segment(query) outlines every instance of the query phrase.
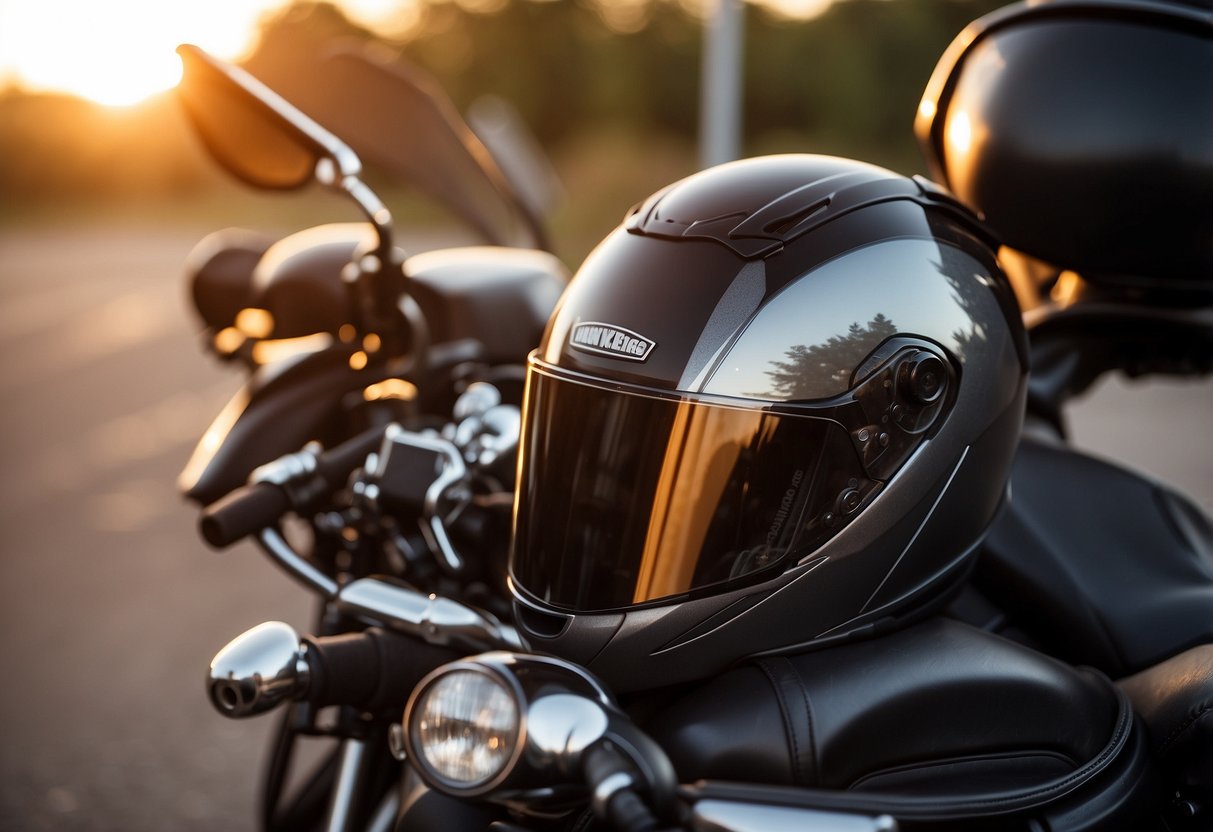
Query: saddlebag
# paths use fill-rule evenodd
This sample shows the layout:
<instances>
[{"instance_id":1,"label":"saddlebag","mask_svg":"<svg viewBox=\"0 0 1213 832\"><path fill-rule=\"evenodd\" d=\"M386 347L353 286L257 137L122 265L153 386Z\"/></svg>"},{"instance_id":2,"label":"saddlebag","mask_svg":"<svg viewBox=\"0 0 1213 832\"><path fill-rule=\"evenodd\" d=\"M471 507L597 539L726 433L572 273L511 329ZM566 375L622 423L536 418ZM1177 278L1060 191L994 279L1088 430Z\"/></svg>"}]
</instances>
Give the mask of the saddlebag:
<instances>
[{"instance_id":1,"label":"saddlebag","mask_svg":"<svg viewBox=\"0 0 1213 832\"><path fill-rule=\"evenodd\" d=\"M726 798L733 788L716 780L768 785L770 802L830 809L889 813L906 829L931 828L1076 830L1150 828L1143 814L1160 799L1142 728L1123 693L1098 671L1073 668L999 637L952 620L936 618L884 637L798 655L758 657L691 691L656 713L646 727L669 753L682 782L701 780L695 787L702 795Z\"/></svg>"}]
</instances>

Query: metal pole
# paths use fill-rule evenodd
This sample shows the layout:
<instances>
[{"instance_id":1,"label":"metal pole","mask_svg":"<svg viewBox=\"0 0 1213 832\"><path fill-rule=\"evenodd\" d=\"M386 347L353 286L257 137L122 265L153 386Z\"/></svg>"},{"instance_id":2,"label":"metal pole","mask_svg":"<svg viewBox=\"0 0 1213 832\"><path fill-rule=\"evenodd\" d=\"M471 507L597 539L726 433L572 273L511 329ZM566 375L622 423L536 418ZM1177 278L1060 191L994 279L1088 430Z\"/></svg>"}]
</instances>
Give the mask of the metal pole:
<instances>
[{"instance_id":1,"label":"metal pole","mask_svg":"<svg viewBox=\"0 0 1213 832\"><path fill-rule=\"evenodd\" d=\"M701 166L705 168L738 158L740 154L741 137L744 13L742 0L707 0L704 28L704 43L701 76L700 129Z\"/></svg>"}]
</instances>

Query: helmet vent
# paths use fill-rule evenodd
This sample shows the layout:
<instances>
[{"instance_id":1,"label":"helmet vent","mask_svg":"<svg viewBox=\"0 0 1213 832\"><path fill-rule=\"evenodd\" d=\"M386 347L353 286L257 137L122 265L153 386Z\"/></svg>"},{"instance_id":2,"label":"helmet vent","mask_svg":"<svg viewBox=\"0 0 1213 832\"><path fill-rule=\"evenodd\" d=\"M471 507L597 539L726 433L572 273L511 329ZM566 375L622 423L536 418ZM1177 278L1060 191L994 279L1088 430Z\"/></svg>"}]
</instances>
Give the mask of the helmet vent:
<instances>
[{"instance_id":1,"label":"helmet vent","mask_svg":"<svg viewBox=\"0 0 1213 832\"><path fill-rule=\"evenodd\" d=\"M530 636L541 638L555 638L561 635L567 628L571 621L571 616L537 610L533 607L514 600L513 607L515 623Z\"/></svg>"},{"instance_id":2,"label":"helmet vent","mask_svg":"<svg viewBox=\"0 0 1213 832\"><path fill-rule=\"evenodd\" d=\"M764 233L773 234L782 236L789 233L798 225L828 208L831 201L827 198L812 204L788 216L776 219L764 226Z\"/></svg>"}]
</instances>

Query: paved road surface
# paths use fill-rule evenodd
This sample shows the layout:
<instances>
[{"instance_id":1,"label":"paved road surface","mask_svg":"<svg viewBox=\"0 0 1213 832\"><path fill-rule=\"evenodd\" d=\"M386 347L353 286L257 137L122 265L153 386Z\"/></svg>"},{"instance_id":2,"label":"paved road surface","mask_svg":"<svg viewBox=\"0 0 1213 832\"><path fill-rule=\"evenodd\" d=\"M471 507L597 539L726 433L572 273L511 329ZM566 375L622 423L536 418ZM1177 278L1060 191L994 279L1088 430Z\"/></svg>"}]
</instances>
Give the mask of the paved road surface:
<instances>
[{"instance_id":1,"label":"paved road surface","mask_svg":"<svg viewBox=\"0 0 1213 832\"><path fill-rule=\"evenodd\" d=\"M220 555L206 549L194 535L194 514L175 493L174 478L207 423L238 385L238 379L201 355L179 277L183 256L206 229L178 232L0 231L0 655L0 830L252 830L255 779L269 722L230 722L215 715L203 699L202 679L211 655L230 637L263 620L280 619L306 630L308 599L247 545ZM1147 392L1113 381L1076 409L1075 432L1080 445L1118 453L1137 467L1172 479L1213 511L1213 448L1206 432L1213 412L1213 385L1152 384Z\"/></svg>"}]
</instances>

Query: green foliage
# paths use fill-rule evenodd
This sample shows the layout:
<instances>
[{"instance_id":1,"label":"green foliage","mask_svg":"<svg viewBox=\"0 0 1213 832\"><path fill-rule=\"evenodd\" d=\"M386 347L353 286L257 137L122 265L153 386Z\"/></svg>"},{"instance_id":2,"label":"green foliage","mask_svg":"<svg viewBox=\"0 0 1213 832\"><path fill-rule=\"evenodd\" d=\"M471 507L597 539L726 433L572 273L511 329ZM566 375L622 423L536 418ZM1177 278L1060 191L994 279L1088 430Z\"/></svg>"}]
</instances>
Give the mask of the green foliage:
<instances>
[{"instance_id":1,"label":"green foliage","mask_svg":"<svg viewBox=\"0 0 1213 832\"><path fill-rule=\"evenodd\" d=\"M516 106L569 184L569 199L579 207L556 220L558 228L580 240L602 235L633 201L695 168L702 22L676 0L427 0L416 26L390 45L436 76L462 111L483 94L501 95ZM913 173L921 168L910 129L918 99L938 56L964 24L999 4L997 0L840 0L815 19L791 22L757 6L747 7L745 54L745 153L820 152L857 157ZM62 98L0 93L0 200L9 206L87 198L196 196L213 192L216 174L189 135L171 95L132 110L114 111ZM292 84L305 84L318 54L337 38L372 38L329 3L299 3L265 22L259 47L246 65L270 85L287 93Z\"/></svg>"}]
</instances>

